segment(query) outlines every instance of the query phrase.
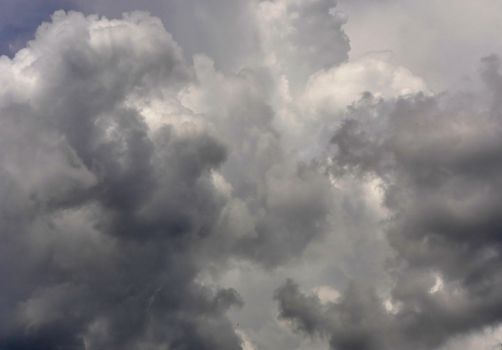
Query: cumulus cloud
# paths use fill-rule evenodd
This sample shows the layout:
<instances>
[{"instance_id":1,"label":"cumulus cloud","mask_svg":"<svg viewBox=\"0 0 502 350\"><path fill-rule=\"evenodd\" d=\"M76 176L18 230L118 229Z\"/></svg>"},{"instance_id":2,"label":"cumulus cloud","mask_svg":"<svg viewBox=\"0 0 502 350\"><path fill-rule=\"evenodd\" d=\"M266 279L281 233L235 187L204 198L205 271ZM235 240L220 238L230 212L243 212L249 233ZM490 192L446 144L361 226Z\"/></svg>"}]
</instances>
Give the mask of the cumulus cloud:
<instances>
[{"instance_id":1,"label":"cumulus cloud","mask_svg":"<svg viewBox=\"0 0 502 350\"><path fill-rule=\"evenodd\" d=\"M282 73L288 75L293 84L301 83L313 73L322 69L326 69L345 61L348 57L348 52L350 48L349 40L343 29L346 19L344 15L337 11L335 0L323 0L293 1L281 0L279 1L263 1L259 3L257 14L259 32L262 38L262 44L265 57L269 64L276 67Z\"/></svg>"},{"instance_id":2,"label":"cumulus cloud","mask_svg":"<svg viewBox=\"0 0 502 350\"><path fill-rule=\"evenodd\" d=\"M342 111L353 103L361 98L364 94L369 93L376 98L390 98L414 94L421 92L427 92L427 86L424 80L414 75L406 68L391 63L389 58L384 55L373 54L329 69L320 71L312 75L307 83L301 105L305 109L312 114L332 114Z\"/></svg>"},{"instance_id":3,"label":"cumulus cloud","mask_svg":"<svg viewBox=\"0 0 502 350\"><path fill-rule=\"evenodd\" d=\"M332 303L330 308L323 308L318 297L302 294L294 282L289 281L276 292L282 317L292 321L296 328L308 334L328 337L333 349L385 349L394 348L425 349L436 348L451 337L498 324L501 319L499 289L500 246L498 216L500 202L496 195L500 174L501 126L499 101L501 81L499 57L491 56L483 59L481 72L486 88L478 94L432 96L418 95L384 101L368 96L352 107L346 114L346 118L332 138L334 156L330 163L334 177L349 173L356 176L377 178L383 181L384 202L390 213L386 226L388 240L395 253L391 261L393 284L388 294L379 296L376 288L350 286L339 302Z\"/></svg>"},{"instance_id":4,"label":"cumulus cloud","mask_svg":"<svg viewBox=\"0 0 502 350\"><path fill-rule=\"evenodd\" d=\"M198 273L209 264L221 263L233 256L270 266L292 258L321 233L327 210L323 198L328 182L320 175L284 157L277 132L269 124L272 114L261 91L258 72L229 76L216 72L207 58L196 59L195 68L187 65L177 44L165 30L160 20L143 13L132 13L115 20L75 13L55 12L50 23L44 23L28 46L11 59L2 56L1 130L2 235L1 274L5 284L1 298L0 348L29 349L34 347L76 349L150 349L157 348L196 349L237 349L245 344L225 314L229 307L242 305L242 300L235 290L213 287L197 282Z\"/></svg>"}]
</instances>

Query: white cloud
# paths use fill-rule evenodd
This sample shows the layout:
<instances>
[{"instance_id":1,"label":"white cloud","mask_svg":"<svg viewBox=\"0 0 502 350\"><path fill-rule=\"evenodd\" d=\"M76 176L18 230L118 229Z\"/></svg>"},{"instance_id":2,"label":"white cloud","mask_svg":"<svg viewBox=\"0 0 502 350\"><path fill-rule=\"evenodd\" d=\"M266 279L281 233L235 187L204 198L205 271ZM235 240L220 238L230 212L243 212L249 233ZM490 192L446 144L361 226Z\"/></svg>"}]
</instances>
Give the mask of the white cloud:
<instances>
[{"instance_id":1,"label":"white cloud","mask_svg":"<svg viewBox=\"0 0 502 350\"><path fill-rule=\"evenodd\" d=\"M393 64L385 54L372 54L327 70L323 70L316 73L309 78L300 106L306 109L306 113L316 114L321 113L336 113L362 98L364 93L371 93L374 97L386 99L428 91L425 81L404 67Z\"/></svg>"}]
</instances>

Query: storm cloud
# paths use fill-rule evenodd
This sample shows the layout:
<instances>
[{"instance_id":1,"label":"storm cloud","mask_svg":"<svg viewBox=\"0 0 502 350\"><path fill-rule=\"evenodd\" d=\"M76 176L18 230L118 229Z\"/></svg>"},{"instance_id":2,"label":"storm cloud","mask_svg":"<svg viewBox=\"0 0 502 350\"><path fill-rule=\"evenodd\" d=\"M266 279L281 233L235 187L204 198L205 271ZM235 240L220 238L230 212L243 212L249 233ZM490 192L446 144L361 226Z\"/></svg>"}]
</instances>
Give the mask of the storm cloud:
<instances>
[{"instance_id":1,"label":"storm cloud","mask_svg":"<svg viewBox=\"0 0 502 350\"><path fill-rule=\"evenodd\" d=\"M476 12L466 1L422 2L318 0L180 1L50 1L46 5L6 0L1 31L0 90L0 350L95 350L288 349L305 350L476 349L498 345L502 318L501 199L497 191L502 183L502 52L495 42L498 4ZM434 30L415 13L434 13ZM451 34L451 46L432 32L436 30ZM466 17L470 24L488 23L466 34ZM459 16L449 21L447 7ZM450 61L447 67L432 60Z\"/></svg>"},{"instance_id":2,"label":"storm cloud","mask_svg":"<svg viewBox=\"0 0 502 350\"><path fill-rule=\"evenodd\" d=\"M153 100L176 104L179 94L206 96L203 73L186 65L180 49L158 19L142 13L133 13L116 20L57 11L50 21L39 28L35 39L12 59L2 58L1 135L2 189L2 316L0 320L0 347L11 349L139 349L165 347L176 349L237 349L242 342L224 313L230 306L243 304L236 290L206 287L196 281L197 273L208 263L216 264L233 255L270 265L278 263L299 252L315 234L326 213L322 200L322 177L285 164L276 133L266 124L271 115L260 95L256 96L254 83L245 76L214 77L231 88L238 106L222 105L220 120L211 125L212 110L200 116L189 110L188 120L155 124L142 114ZM255 126L258 130L247 130L229 118L251 117L248 128ZM224 162L235 188L219 174ZM244 179L241 164L257 173ZM252 145L253 132L263 139L263 144ZM291 242L285 247L279 247L285 239ZM252 147L247 152L236 147Z\"/></svg>"}]
</instances>

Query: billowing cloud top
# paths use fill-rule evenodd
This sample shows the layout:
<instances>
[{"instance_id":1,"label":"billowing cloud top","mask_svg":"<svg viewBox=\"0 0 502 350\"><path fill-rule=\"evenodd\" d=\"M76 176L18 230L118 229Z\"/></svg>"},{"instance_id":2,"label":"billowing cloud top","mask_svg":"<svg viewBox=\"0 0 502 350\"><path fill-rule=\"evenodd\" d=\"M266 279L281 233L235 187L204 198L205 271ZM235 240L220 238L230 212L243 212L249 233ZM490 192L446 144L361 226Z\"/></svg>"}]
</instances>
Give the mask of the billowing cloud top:
<instances>
[{"instance_id":1,"label":"billowing cloud top","mask_svg":"<svg viewBox=\"0 0 502 350\"><path fill-rule=\"evenodd\" d=\"M0 15L4 28L0 71L0 350L188 350L261 349L406 350L490 349L497 346L502 314L501 200L498 194L502 176L502 76L499 45L459 34L440 52L435 50L441 38L425 47L415 34L420 27L431 38L426 23L418 23L409 1L354 2L325 0L215 1L131 1L113 4L95 0L52 2L46 6L7 0L3 6L19 16L56 11L42 23L40 16L32 17L22 31L11 30L19 20ZM373 44L361 39L361 31L381 33L397 23L408 23L412 23L408 42L378 37ZM464 21L448 21L447 11L435 1L425 1L417 8L437 15L433 22L450 33ZM462 49L468 57L477 56L478 64L466 59L453 62L443 76L429 57L441 59ZM421 47L424 60L404 54L410 41ZM497 22L497 17L481 10L470 19ZM470 8L466 3L446 1L460 13ZM30 26L39 26L31 40L24 42ZM490 37L491 31L483 26L478 35Z\"/></svg>"}]
</instances>

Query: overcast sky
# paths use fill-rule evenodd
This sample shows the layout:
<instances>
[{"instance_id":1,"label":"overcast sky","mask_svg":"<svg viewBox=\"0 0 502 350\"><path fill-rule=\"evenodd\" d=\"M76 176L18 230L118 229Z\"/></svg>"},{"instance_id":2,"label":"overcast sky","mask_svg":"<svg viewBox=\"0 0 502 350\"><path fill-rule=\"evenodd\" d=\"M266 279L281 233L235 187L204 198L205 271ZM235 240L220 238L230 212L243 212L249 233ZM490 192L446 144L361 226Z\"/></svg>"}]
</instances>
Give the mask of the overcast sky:
<instances>
[{"instance_id":1,"label":"overcast sky","mask_svg":"<svg viewBox=\"0 0 502 350\"><path fill-rule=\"evenodd\" d=\"M467 350L500 349L502 342L502 66L502 0L122 0L0 0L0 333L0 350Z\"/></svg>"}]
</instances>

